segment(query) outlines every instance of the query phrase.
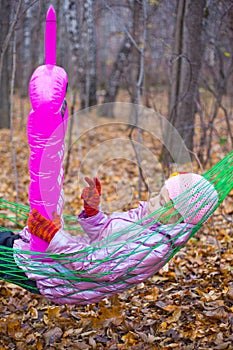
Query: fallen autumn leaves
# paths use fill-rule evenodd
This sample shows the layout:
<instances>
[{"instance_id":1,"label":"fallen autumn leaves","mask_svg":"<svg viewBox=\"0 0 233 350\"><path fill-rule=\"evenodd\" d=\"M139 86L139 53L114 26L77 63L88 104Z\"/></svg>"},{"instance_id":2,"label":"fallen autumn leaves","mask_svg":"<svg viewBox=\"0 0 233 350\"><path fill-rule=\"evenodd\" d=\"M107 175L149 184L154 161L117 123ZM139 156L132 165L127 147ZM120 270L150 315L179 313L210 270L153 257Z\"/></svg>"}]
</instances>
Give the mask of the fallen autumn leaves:
<instances>
[{"instance_id":1,"label":"fallen autumn leaves","mask_svg":"<svg viewBox=\"0 0 233 350\"><path fill-rule=\"evenodd\" d=\"M110 299L106 299L99 303L86 306L55 306L50 301L29 293L19 287L2 282L0 288L0 350L7 349L30 349L34 350L51 349L106 349L115 350L119 349L186 350L233 349L233 282L232 247L233 243L232 222L232 194L227 198L224 209L225 218L221 215L221 208L214 217L173 259L165 269L145 282ZM7 131L2 130L0 151L2 164L1 183L0 188L1 196L9 200L14 200L14 178L9 150L9 136ZM19 190L21 203L27 203L27 192L28 180L27 165L28 151L24 135L19 133L17 137L17 164L20 177ZM66 208L67 212L77 213L82 206L77 193L79 186L76 178L78 163L78 159L73 159L65 185L67 204ZM116 196L111 189L111 171L101 177L109 198ZM121 178L122 166L118 167L117 161L112 165L115 183ZM128 182L137 183L137 169L132 167L128 173ZM88 176L88 165L85 170ZM86 146L84 141L83 146L84 151ZM137 203L136 197L132 203Z\"/></svg>"}]
</instances>

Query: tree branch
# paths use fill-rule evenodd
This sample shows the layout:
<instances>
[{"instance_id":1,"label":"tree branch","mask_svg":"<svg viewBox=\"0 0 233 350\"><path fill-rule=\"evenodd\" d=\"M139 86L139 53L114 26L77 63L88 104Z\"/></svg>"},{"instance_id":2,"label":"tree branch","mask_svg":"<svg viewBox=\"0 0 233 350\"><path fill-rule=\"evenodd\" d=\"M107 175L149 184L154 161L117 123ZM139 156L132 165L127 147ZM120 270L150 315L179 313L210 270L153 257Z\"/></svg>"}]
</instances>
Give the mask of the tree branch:
<instances>
[{"instance_id":1,"label":"tree branch","mask_svg":"<svg viewBox=\"0 0 233 350\"><path fill-rule=\"evenodd\" d=\"M123 28L126 34L132 43L139 52L141 52L141 49L135 41L133 37L132 37L130 33L123 22L120 16L117 15L115 11L110 7L112 6L109 6L105 0L103 0L104 3L106 8L110 11L117 20L120 21L123 26Z\"/></svg>"},{"instance_id":2,"label":"tree branch","mask_svg":"<svg viewBox=\"0 0 233 350\"><path fill-rule=\"evenodd\" d=\"M4 56L9 44L10 40L15 28L16 24L18 20L18 16L21 8L22 2L22 0L19 0L14 17L10 27L7 35L2 45L0 60L0 82L1 80L2 72L3 62Z\"/></svg>"}]
</instances>

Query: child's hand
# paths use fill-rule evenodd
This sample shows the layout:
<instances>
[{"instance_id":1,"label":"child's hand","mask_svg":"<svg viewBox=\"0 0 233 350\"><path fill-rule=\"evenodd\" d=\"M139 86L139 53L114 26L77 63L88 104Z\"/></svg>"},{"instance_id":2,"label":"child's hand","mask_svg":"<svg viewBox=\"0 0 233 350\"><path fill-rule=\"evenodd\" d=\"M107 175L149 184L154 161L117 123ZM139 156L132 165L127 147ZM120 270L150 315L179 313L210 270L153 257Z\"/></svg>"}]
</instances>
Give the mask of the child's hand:
<instances>
[{"instance_id":1,"label":"child's hand","mask_svg":"<svg viewBox=\"0 0 233 350\"><path fill-rule=\"evenodd\" d=\"M42 216L36 209L32 209L28 219L28 228L30 233L36 236L49 243L62 226L61 223L61 217L56 213L54 213L53 220L54 221L51 221Z\"/></svg>"},{"instance_id":2,"label":"child's hand","mask_svg":"<svg viewBox=\"0 0 233 350\"><path fill-rule=\"evenodd\" d=\"M85 181L87 182L89 186L85 187L82 192L81 197L84 201L84 208L85 214L89 217L96 215L99 211L100 200L101 192L101 184L98 178L93 178L93 181L90 177L85 177Z\"/></svg>"}]
</instances>

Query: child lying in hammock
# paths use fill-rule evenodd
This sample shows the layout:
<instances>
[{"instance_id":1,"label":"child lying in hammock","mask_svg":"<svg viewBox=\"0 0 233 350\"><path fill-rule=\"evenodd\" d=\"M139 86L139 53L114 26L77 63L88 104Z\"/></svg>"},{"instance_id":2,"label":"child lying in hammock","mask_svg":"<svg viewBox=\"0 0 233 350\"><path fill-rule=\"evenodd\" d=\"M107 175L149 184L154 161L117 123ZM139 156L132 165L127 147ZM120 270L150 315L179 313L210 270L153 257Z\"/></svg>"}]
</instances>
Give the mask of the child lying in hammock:
<instances>
[{"instance_id":1,"label":"child lying in hammock","mask_svg":"<svg viewBox=\"0 0 233 350\"><path fill-rule=\"evenodd\" d=\"M216 191L213 186L201 176L196 174L176 173L167 180L157 196L152 196L148 202L143 201L139 202L139 206L135 209L124 212L115 212L108 216L99 209L100 205L101 185L97 178L91 179L87 177L85 179L89 186L84 189L81 197L84 201L84 210L78 216L78 221L93 243L110 236L115 232L125 228L128 225L142 220L141 225L148 225L150 221L154 231L154 226L164 224L168 225L173 224L175 232L179 227L178 223L184 222L193 225L198 224L201 220L218 201L218 196ZM175 204L175 198L187 191L186 196ZM209 191L211 194L208 204L206 201ZM194 186L191 193L188 191ZM125 239L128 238L124 236L121 238ZM204 208L200 208L204 203ZM147 221L143 219L149 217Z\"/></svg>"},{"instance_id":2,"label":"child lying in hammock","mask_svg":"<svg viewBox=\"0 0 233 350\"><path fill-rule=\"evenodd\" d=\"M150 221L153 226L152 230L163 223L167 225L182 222L192 225L198 224L208 213L218 202L218 196L217 192L211 184L200 175L187 173L180 173L166 180L158 195L150 198L148 202L140 202L138 207L125 212L115 212L108 216L100 210L101 186L100 182L97 178L91 179L87 177L85 179L89 185L83 189L81 197L84 202L84 209L78 216L78 221L89 237L88 244L100 241L125 228L149 216L148 220L142 221L140 225L146 225L148 231L148 224ZM60 219L56 214L53 221L49 222L35 210L33 210L28 221L29 232L45 241L49 244L57 232L61 228ZM175 198L186 192L186 198L179 201L175 204ZM125 235L117 237L120 239L128 239ZM35 247L34 251L40 251L40 247ZM165 206L169 207L165 211L161 209ZM77 243L84 239L78 237ZM191 193L188 191L193 188Z\"/></svg>"},{"instance_id":3,"label":"child lying in hammock","mask_svg":"<svg viewBox=\"0 0 233 350\"><path fill-rule=\"evenodd\" d=\"M158 271L166 262L177 247L183 246L192 233L192 228L201 221L205 220L218 202L218 195L212 184L199 175L195 174L179 174L167 180L158 195L147 202L140 202L138 208L122 213L114 213L108 216L100 210L101 185L98 179L86 178L88 185L82 192L82 198L84 202L84 210L78 215L78 221L89 237L72 236L63 231L59 215L52 221L46 220L37 210L32 210L28 220L28 226L20 234L20 239L14 240L14 248L29 250L31 234L47 242L48 247L47 251L52 254L74 254L62 266L77 274L81 271L81 275L83 279L92 277L92 288L89 281L88 293L85 289L85 282L76 282L67 287L68 282L63 279L62 284L59 278L48 278L31 272L26 263L21 266L31 280L36 280L41 294L54 300L58 303L77 303L82 304L95 302L103 298L104 293L113 294L122 290L128 285L143 281ZM82 256L82 252L91 244L99 249L90 250L90 255ZM179 223L174 225L175 209L180 215ZM187 192L185 205L178 200L180 195L184 196ZM170 206L166 212L162 211L163 206L168 206L171 201L175 204ZM95 284L105 285L102 289L96 289ZM119 261L119 257L128 255L128 258ZM55 268L51 260L51 269L57 269L58 261ZM132 256L128 253L132 251L136 253ZM111 274L106 275L106 271L111 271ZM125 230L123 234L116 234ZM109 245L105 239L109 239ZM131 230L127 230L130 225ZM36 247L39 252L40 247ZM108 281L112 281L111 286ZM167 220L168 216L171 220Z\"/></svg>"}]
</instances>

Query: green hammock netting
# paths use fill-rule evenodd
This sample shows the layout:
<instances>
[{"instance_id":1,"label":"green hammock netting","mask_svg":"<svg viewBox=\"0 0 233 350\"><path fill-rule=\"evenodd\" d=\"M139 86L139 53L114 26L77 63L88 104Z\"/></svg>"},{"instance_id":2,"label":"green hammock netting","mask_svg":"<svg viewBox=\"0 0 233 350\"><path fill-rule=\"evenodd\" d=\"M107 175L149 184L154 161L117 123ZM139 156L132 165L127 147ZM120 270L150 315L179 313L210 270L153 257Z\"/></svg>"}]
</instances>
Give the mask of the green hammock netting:
<instances>
[{"instance_id":1,"label":"green hammock netting","mask_svg":"<svg viewBox=\"0 0 233 350\"><path fill-rule=\"evenodd\" d=\"M170 260L199 229L208 218L221 203L233 188L233 150L209 170L204 173L203 177L213 184L219 196L218 204L213 206L209 213L197 224L190 228L189 223L183 225L176 235L173 234L177 224L182 223L182 218L178 219L176 223L170 223L177 211L170 213L175 203L168 203L156 212L157 216L163 218L162 230L166 233L166 243L161 235L161 227L155 229L144 235L147 228L159 221L153 220L154 213L139 221L124 228L99 242L91 244L80 250L69 254L58 254L38 253L27 251L20 251L0 246L0 271L4 266L4 279L24 287L28 277L21 276L12 259L12 253L15 254L17 265L26 269L39 279L43 279L48 285L49 292L47 296L52 298L53 291L52 280L59 281L59 286L56 286L57 297L67 302L67 298L74 298L75 302L84 300L83 304L95 301L130 287L151 276ZM9 222L10 227L2 227L1 230L8 230L17 227L14 232L18 231L25 226L29 211L29 207L0 199L0 222ZM64 215L65 231L77 231L77 235L83 233L73 216ZM177 197L177 202L187 207L187 199L191 190L194 194L197 189L193 188ZM203 207L212 194L207 187L203 201ZM71 268L73 263L81 267L75 271ZM44 261L45 255L52 259L52 263ZM32 286L31 291L36 293L36 287ZM200 208L194 209L192 215L196 216L196 211Z\"/></svg>"}]
</instances>

